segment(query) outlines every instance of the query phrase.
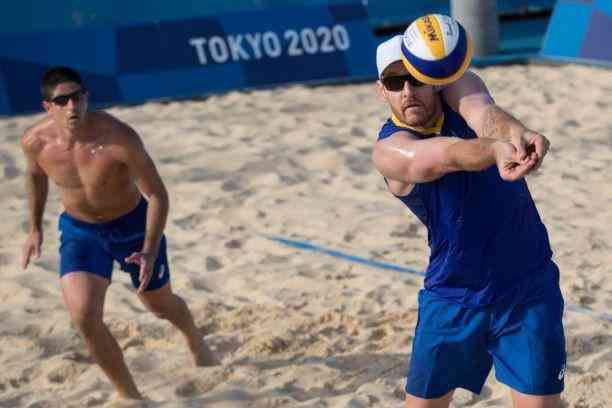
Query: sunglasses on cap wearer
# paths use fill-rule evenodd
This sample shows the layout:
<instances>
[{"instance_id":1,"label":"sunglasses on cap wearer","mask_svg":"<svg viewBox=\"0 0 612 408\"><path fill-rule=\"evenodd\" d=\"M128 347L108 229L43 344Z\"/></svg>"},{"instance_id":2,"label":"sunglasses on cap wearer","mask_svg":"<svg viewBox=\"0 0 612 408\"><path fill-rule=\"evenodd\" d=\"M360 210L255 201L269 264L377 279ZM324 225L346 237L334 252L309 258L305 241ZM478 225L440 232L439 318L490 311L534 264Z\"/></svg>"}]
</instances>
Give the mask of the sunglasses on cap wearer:
<instances>
[{"instance_id":1,"label":"sunglasses on cap wearer","mask_svg":"<svg viewBox=\"0 0 612 408\"><path fill-rule=\"evenodd\" d=\"M413 76L409 74L404 75L383 77L381 81L387 90L396 92L402 90L404 87L405 82L407 82L413 87L421 87L425 85L424 83L419 81Z\"/></svg>"},{"instance_id":2,"label":"sunglasses on cap wearer","mask_svg":"<svg viewBox=\"0 0 612 408\"><path fill-rule=\"evenodd\" d=\"M60 106L66 106L69 100L71 100L76 103L80 101L81 99L87 92L86 88L81 88L71 93L62 95L55 96L49 100L54 104Z\"/></svg>"}]
</instances>

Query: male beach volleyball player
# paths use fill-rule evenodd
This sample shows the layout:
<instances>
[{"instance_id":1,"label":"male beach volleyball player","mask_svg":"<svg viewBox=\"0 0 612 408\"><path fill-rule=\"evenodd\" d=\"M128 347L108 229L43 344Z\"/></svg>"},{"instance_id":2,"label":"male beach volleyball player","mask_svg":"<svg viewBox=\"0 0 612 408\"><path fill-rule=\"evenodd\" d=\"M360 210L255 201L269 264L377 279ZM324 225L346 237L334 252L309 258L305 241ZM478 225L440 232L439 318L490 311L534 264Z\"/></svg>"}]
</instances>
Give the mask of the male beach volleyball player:
<instances>
[{"instance_id":1,"label":"male beach volleyball player","mask_svg":"<svg viewBox=\"0 0 612 408\"><path fill-rule=\"evenodd\" d=\"M562 316L564 305L559 286L559 271L553 261L547 233L523 177L539 165L546 154L548 143L545 137L529 129L494 104L481 80L473 73L464 73L471 57L468 37L462 40L465 47L460 61L438 61L432 72L421 72L429 67L406 55L416 39L413 31L411 39L397 35L377 48L378 93L391 109L391 116L381 128L373 153L374 166L385 178L390 192L403 202L427 228L431 252L423 289L419 293L419 315L406 383L406 405L410 407L448 407L456 387L479 393L493 365L498 380L511 388L515 407L557 407L563 390L566 357ZM451 27L456 33L464 29L449 17L436 15L419 19L420 26L429 29ZM451 72L443 69L454 63L459 67ZM440 92L444 77L451 83ZM422 39L424 46L435 46ZM438 40L445 35L437 31Z\"/></svg>"},{"instance_id":2,"label":"male beach volleyball player","mask_svg":"<svg viewBox=\"0 0 612 408\"><path fill-rule=\"evenodd\" d=\"M142 303L157 316L168 320L183 333L197 365L215 365L215 359L195 326L191 313L183 300L172 292L163 231L168 211L167 191L140 138L132 128L107 113L88 111L88 94L78 73L68 67L55 67L46 72L42 78L41 89L46 117L28 129L22 137L21 144L27 161L26 180L30 211L30 230L23 252L23 268L27 267L32 256L39 256L43 239L42 220L50 179L58 186L65 211L58 220L61 233L60 260L60 280L64 301L74 324L84 339L92 355L111 381L121 397L137 399L141 396L125 364L121 350L103 321L104 301L115 261L128 273Z\"/></svg>"}]
</instances>

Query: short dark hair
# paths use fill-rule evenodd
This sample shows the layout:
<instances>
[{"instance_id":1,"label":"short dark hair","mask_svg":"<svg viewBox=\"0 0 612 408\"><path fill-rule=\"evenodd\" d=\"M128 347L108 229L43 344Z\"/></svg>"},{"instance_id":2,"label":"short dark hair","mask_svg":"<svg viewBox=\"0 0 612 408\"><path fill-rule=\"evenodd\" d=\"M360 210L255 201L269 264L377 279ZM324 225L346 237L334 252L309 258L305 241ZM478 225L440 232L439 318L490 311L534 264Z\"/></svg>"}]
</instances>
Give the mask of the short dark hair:
<instances>
[{"instance_id":1,"label":"short dark hair","mask_svg":"<svg viewBox=\"0 0 612 408\"><path fill-rule=\"evenodd\" d=\"M55 87L61 83L70 82L74 82L82 86L82 80L80 74L75 70L69 67L63 66L57 66L49 69L43 74L41 82L41 93L44 100L50 100Z\"/></svg>"}]
</instances>

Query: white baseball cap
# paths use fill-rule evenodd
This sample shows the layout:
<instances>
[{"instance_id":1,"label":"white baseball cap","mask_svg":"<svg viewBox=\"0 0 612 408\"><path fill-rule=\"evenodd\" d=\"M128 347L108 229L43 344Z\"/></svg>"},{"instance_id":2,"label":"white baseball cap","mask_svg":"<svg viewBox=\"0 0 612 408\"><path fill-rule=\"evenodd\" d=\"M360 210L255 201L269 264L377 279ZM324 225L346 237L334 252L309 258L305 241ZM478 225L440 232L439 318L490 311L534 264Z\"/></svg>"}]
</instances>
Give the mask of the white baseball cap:
<instances>
[{"instance_id":1,"label":"white baseball cap","mask_svg":"<svg viewBox=\"0 0 612 408\"><path fill-rule=\"evenodd\" d=\"M387 67L393 63L402 60L401 46L402 44L402 35L397 35L389 39L378 45L376 53L376 61L378 73L379 78L381 78L382 74Z\"/></svg>"}]
</instances>

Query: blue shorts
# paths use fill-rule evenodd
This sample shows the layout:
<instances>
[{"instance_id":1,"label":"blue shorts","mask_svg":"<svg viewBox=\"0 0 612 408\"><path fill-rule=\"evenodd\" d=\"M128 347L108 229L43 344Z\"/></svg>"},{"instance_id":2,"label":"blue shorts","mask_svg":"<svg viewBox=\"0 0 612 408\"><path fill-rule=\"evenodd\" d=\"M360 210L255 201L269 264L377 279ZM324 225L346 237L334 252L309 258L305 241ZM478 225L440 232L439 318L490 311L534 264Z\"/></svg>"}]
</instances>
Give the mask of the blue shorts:
<instances>
[{"instance_id":1,"label":"blue shorts","mask_svg":"<svg viewBox=\"0 0 612 408\"><path fill-rule=\"evenodd\" d=\"M493 365L497 380L524 394L537 395L557 394L563 391L566 359L564 331L562 321L564 303L557 280L537 283L532 280L492 305L479 308L470 308L444 299L426 290L421 290L419 294L419 314L405 390L408 394L425 399L438 398L457 388L463 388L479 394Z\"/></svg>"},{"instance_id":2,"label":"blue shorts","mask_svg":"<svg viewBox=\"0 0 612 408\"><path fill-rule=\"evenodd\" d=\"M117 261L122 269L130 274L134 288L139 287L139 265L125 262L125 258L135 252L140 252L143 246L146 221L147 201L143 198L135 209L124 215L111 221L100 223L91 223L78 220L66 213L62 213L59 219L59 228L61 232L60 244L60 276L77 271L89 272L111 281L113 266L113 261ZM169 280L170 271L168 266L165 237L162 237L159 249L159 254L154 266L153 275L149 284L145 290L153 290L163 287Z\"/></svg>"}]
</instances>

